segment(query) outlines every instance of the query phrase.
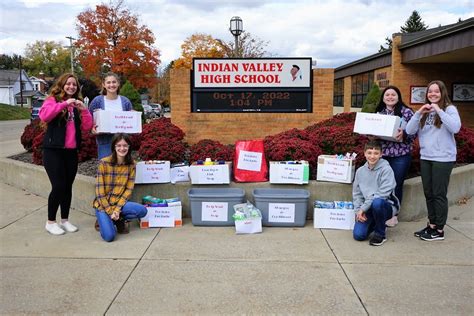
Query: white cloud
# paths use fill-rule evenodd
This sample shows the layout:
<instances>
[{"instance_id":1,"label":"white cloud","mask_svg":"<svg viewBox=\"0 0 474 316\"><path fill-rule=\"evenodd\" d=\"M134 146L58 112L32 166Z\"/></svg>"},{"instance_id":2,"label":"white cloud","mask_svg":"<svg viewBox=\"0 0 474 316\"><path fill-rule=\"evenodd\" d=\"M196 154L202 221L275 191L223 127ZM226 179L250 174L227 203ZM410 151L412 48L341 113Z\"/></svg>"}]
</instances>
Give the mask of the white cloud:
<instances>
[{"instance_id":1,"label":"white cloud","mask_svg":"<svg viewBox=\"0 0 474 316\"><path fill-rule=\"evenodd\" d=\"M124 2L131 11L139 16L139 22L146 25L154 32L156 39L155 46L160 50L163 66L180 56L180 46L187 37L197 32L206 33L226 41L232 41L233 37L228 30L230 17L237 15L243 19L244 29L256 37L269 42L266 50L275 56L310 56L316 59L319 67L336 67L363 57L376 53L387 37L399 30L413 10L417 10L426 24L432 27L454 23L460 18L465 19L474 16L474 2L467 0L398 1L394 0L377 1L373 0L329 0L325 1L285 0L262 1L248 0L223 1L215 0L147 0L133 1ZM18 0L6 2L2 1L0 5L0 53L13 54L22 54L27 44L40 40L52 40L66 42L65 36L77 37L75 26L77 15L88 8L92 8L103 1L79 0L72 1L60 0Z\"/></svg>"}]
</instances>

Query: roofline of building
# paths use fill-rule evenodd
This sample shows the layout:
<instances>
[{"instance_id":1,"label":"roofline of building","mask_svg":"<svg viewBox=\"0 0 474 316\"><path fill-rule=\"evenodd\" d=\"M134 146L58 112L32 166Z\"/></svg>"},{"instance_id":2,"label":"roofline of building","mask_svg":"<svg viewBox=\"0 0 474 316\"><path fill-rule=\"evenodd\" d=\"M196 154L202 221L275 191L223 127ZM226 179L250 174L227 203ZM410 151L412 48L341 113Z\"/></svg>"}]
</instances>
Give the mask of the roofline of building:
<instances>
[{"instance_id":1,"label":"roofline of building","mask_svg":"<svg viewBox=\"0 0 474 316\"><path fill-rule=\"evenodd\" d=\"M404 49L421 43L430 41L434 39L446 36L463 30L468 29L474 26L474 18L470 18L468 19L454 24L450 27L443 27L439 31L420 37L408 42L402 44L397 47L400 49ZM404 35L401 33L394 33L397 35Z\"/></svg>"},{"instance_id":2,"label":"roofline of building","mask_svg":"<svg viewBox=\"0 0 474 316\"><path fill-rule=\"evenodd\" d=\"M343 69L351 67L357 64L363 63L370 60L374 59L378 57L391 54L392 50L391 49L387 49L386 51L380 52L377 53L363 58L352 62L341 66L334 69L335 72L339 71Z\"/></svg>"}]
</instances>

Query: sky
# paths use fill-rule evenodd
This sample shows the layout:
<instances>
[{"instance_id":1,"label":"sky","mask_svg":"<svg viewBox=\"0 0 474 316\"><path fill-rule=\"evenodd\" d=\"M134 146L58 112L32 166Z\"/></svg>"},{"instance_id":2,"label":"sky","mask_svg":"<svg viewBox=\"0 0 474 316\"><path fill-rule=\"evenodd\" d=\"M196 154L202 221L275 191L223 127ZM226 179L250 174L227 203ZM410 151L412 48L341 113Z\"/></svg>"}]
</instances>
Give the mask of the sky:
<instances>
[{"instance_id":1,"label":"sky","mask_svg":"<svg viewBox=\"0 0 474 316\"><path fill-rule=\"evenodd\" d=\"M312 57L320 68L334 68L378 52L380 45L385 43L385 38L397 32L414 10L418 11L423 20L430 28L455 23L460 19L464 20L474 16L474 0L435 0L427 1L383 0L313 0L233 0L125 0L124 5L139 17L139 23L148 27L155 35L155 47L159 49L162 68L181 55L181 46L187 37L195 33L205 33L228 42L235 40L229 31L229 21L234 16L239 16L243 21L244 31L250 32L252 36L269 42L265 49L274 57ZM97 4L110 1L72 0L3 0L0 4L0 54L23 54L27 44L48 40L61 42L66 46L70 42L64 37L69 36L77 38L76 19L78 14L88 9L94 9Z\"/></svg>"}]
</instances>

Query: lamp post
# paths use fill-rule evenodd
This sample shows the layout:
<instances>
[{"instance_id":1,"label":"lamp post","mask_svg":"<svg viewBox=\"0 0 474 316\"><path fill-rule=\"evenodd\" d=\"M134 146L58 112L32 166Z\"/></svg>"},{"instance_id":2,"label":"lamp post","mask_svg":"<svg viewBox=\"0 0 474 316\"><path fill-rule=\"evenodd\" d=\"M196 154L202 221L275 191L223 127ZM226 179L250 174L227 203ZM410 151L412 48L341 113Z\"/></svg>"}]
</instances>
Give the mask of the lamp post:
<instances>
[{"instance_id":1,"label":"lamp post","mask_svg":"<svg viewBox=\"0 0 474 316\"><path fill-rule=\"evenodd\" d=\"M241 34L243 31L243 22L241 18L237 16L235 16L231 18L230 23L230 27L229 29L232 34L235 38L234 58L238 56L238 38Z\"/></svg>"},{"instance_id":2,"label":"lamp post","mask_svg":"<svg viewBox=\"0 0 474 316\"><path fill-rule=\"evenodd\" d=\"M65 37L70 40L70 46L67 47L70 48L70 55L71 69L71 73L74 74L73 59L73 45L72 41L77 39L70 36Z\"/></svg>"}]
</instances>

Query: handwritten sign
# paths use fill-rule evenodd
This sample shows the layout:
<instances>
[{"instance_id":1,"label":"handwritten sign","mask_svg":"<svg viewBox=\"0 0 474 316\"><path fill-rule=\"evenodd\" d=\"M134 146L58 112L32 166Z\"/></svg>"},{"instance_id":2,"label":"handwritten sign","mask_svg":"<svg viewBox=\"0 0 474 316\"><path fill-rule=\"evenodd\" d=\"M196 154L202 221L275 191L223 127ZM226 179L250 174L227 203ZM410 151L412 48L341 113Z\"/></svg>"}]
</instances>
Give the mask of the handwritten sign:
<instances>
[{"instance_id":1,"label":"handwritten sign","mask_svg":"<svg viewBox=\"0 0 474 316\"><path fill-rule=\"evenodd\" d=\"M230 184L230 165L231 164L227 163L222 165L194 165L190 166L189 173L191 180L192 184Z\"/></svg>"},{"instance_id":2,"label":"handwritten sign","mask_svg":"<svg viewBox=\"0 0 474 316\"><path fill-rule=\"evenodd\" d=\"M258 152L254 152L241 150L239 153L238 161L237 165L237 169L253 171L259 172L261 170L262 160L262 153Z\"/></svg>"},{"instance_id":3,"label":"handwritten sign","mask_svg":"<svg viewBox=\"0 0 474 316\"><path fill-rule=\"evenodd\" d=\"M163 161L161 162L152 164L148 164L144 162L138 162L136 165L136 178L135 183L139 184L140 183L170 183L170 161Z\"/></svg>"},{"instance_id":4,"label":"handwritten sign","mask_svg":"<svg viewBox=\"0 0 474 316\"><path fill-rule=\"evenodd\" d=\"M275 162L270 162L270 183L291 184L301 184L308 183L309 179L309 167L308 163L300 164L290 164Z\"/></svg>"},{"instance_id":5,"label":"handwritten sign","mask_svg":"<svg viewBox=\"0 0 474 316\"><path fill-rule=\"evenodd\" d=\"M142 112L134 111L112 111L98 110L93 113L94 120L94 124L97 125L97 133L117 133L121 132L133 134L134 133L142 133L142 127L141 116Z\"/></svg>"},{"instance_id":6,"label":"handwritten sign","mask_svg":"<svg viewBox=\"0 0 474 316\"><path fill-rule=\"evenodd\" d=\"M269 203L269 209L268 222L290 223L294 223L295 221L295 204L291 203Z\"/></svg>"},{"instance_id":7,"label":"handwritten sign","mask_svg":"<svg viewBox=\"0 0 474 316\"><path fill-rule=\"evenodd\" d=\"M149 224L149 227L175 227L175 215L174 210L168 207L147 207L147 216Z\"/></svg>"},{"instance_id":8,"label":"handwritten sign","mask_svg":"<svg viewBox=\"0 0 474 316\"><path fill-rule=\"evenodd\" d=\"M201 220L204 221L215 221L220 222L220 221L224 222L228 220L228 203L226 202L202 202L202 216Z\"/></svg>"},{"instance_id":9,"label":"handwritten sign","mask_svg":"<svg viewBox=\"0 0 474 316\"><path fill-rule=\"evenodd\" d=\"M349 230L353 229L355 222L355 214L353 209L328 209L314 208L314 227L317 228L340 229Z\"/></svg>"},{"instance_id":10,"label":"handwritten sign","mask_svg":"<svg viewBox=\"0 0 474 316\"><path fill-rule=\"evenodd\" d=\"M172 167L170 170L170 179L171 183L181 182L185 182L190 180L189 175L189 166L180 166L176 167Z\"/></svg>"},{"instance_id":11,"label":"handwritten sign","mask_svg":"<svg viewBox=\"0 0 474 316\"><path fill-rule=\"evenodd\" d=\"M355 171L354 161L347 159L338 159L333 156L325 155L318 156L317 180L321 181L325 181L345 183L352 183Z\"/></svg>"}]
</instances>

